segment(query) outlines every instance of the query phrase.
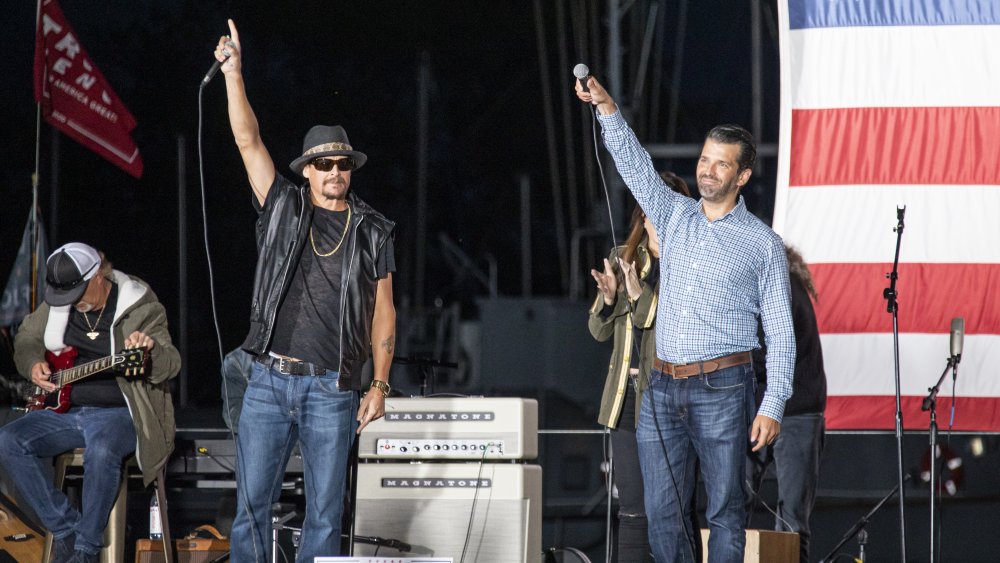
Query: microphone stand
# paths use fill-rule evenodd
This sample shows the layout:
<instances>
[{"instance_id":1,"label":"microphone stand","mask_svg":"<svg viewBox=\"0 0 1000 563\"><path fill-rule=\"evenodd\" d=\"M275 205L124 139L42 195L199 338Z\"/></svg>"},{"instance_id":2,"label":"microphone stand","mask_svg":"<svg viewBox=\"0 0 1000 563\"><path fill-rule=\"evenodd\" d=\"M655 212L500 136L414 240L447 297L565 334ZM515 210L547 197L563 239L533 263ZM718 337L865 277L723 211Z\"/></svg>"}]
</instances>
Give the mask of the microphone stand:
<instances>
[{"instance_id":1,"label":"microphone stand","mask_svg":"<svg viewBox=\"0 0 1000 563\"><path fill-rule=\"evenodd\" d=\"M890 281L889 287L883 290L883 295L887 302L887 311L892 315L893 331L895 382L895 403L896 407L895 424L897 447L898 484L899 494L899 514L901 561L907 561L906 552L905 525L905 497L903 485L904 481L903 455L902 451L903 423L901 401L901 394L899 348L898 311L896 284L898 277L898 269L900 248L904 225L905 206L901 208L897 207L897 226L893 229L897 236L894 260L892 272L885 275Z\"/></svg>"},{"instance_id":2,"label":"microphone stand","mask_svg":"<svg viewBox=\"0 0 1000 563\"><path fill-rule=\"evenodd\" d=\"M944 370L935 385L929 389L929 395L923 399L921 410L930 412L929 440L930 450L930 477L929 481L931 494L930 501L930 563L934 563L936 559L936 550L937 546L935 530L937 525L936 520L937 500L939 491L938 482L938 454L937 445L938 429L936 413L936 399L941 385L950 370L957 379L957 371L960 355L950 356Z\"/></svg>"},{"instance_id":3,"label":"microphone stand","mask_svg":"<svg viewBox=\"0 0 1000 563\"><path fill-rule=\"evenodd\" d=\"M405 365L414 365L418 367L421 380L420 387L420 396L423 397L427 396L427 385L429 379L430 381L430 392L434 395L434 367L440 367L454 369L459 367L457 363L419 357L414 357L394 356L391 363Z\"/></svg>"},{"instance_id":4,"label":"microphone stand","mask_svg":"<svg viewBox=\"0 0 1000 563\"><path fill-rule=\"evenodd\" d=\"M902 486L898 484L874 506L868 513L861 517L843 537L837 545L820 560L820 563L831 563L831 558L849 541L855 536L858 536L859 550L859 555L858 559L861 563L865 563L865 547L868 540L867 535L866 526L872 517L898 490L902 493Z\"/></svg>"}]
</instances>

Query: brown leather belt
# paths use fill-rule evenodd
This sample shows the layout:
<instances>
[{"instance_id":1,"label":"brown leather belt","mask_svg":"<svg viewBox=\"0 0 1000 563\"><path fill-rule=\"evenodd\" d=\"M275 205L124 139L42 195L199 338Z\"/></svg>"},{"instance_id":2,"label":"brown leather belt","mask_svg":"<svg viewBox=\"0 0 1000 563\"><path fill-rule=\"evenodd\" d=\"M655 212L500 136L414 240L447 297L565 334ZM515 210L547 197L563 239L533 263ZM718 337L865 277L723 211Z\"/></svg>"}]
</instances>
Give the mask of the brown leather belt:
<instances>
[{"instance_id":1,"label":"brown leather belt","mask_svg":"<svg viewBox=\"0 0 1000 563\"><path fill-rule=\"evenodd\" d=\"M741 352L705 361L682 364L675 364L656 358L653 364L653 368L671 376L675 379L681 379L691 377L703 373L708 374L722 369L751 363L751 356L750 352Z\"/></svg>"}]
</instances>

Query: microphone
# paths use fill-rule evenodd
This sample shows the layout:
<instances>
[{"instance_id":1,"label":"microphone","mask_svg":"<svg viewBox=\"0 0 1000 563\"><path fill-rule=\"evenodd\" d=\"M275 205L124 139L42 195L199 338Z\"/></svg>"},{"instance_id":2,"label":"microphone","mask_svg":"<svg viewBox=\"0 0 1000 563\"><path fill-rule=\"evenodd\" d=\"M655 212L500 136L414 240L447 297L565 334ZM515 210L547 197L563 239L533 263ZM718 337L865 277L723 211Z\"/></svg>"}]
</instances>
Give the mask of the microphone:
<instances>
[{"instance_id":1,"label":"microphone","mask_svg":"<svg viewBox=\"0 0 1000 563\"><path fill-rule=\"evenodd\" d=\"M951 355L955 360L957 364L960 361L963 349L964 327L964 317L957 317L952 319L951 324L951 332L950 349Z\"/></svg>"},{"instance_id":2,"label":"microphone","mask_svg":"<svg viewBox=\"0 0 1000 563\"><path fill-rule=\"evenodd\" d=\"M227 55L223 61L216 60L205 75L202 81L202 86L207 85L225 62L229 59L230 55L228 50L223 50L223 54ZM235 45L231 42L226 42L224 46L231 47Z\"/></svg>"},{"instance_id":3,"label":"microphone","mask_svg":"<svg viewBox=\"0 0 1000 563\"><path fill-rule=\"evenodd\" d=\"M580 80L582 87L583 92L589 92L587 81L590 75L590 72L588 66L582 63L575 65L573 73L576 78Z\"/></svg>"},{"instance_id":4,"label":"microphone","mask_svg":"<svg viewBox=\"0 0 1000 563\"><path fill-rule=\"evenodd\" d=\"M399 540L393 539L385 539L383 543L386 547L392 548L402 552L412 552L412 546L405 542Z\"/></svg>"}]
</instances>

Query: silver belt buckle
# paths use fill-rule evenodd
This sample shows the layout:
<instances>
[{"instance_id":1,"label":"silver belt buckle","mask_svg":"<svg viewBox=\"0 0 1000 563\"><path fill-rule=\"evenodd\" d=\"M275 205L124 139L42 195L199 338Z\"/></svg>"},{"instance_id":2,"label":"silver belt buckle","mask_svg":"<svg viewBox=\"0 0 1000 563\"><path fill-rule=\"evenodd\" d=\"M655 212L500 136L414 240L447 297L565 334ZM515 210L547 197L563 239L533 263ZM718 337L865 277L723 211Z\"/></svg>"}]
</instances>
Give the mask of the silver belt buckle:
<instances>
[{"instance_id":1,"label":"silver belt buckle","mask_svg":"<svg viewBox=\"0 0 1000 563\"><path fill-rule=\"evenodd\" d=\"M290 369L288 365L288 361L287 358L279 358L279 363L278 370L280 373L288 375L290 373Z\"/></svg>"}]
</instances>

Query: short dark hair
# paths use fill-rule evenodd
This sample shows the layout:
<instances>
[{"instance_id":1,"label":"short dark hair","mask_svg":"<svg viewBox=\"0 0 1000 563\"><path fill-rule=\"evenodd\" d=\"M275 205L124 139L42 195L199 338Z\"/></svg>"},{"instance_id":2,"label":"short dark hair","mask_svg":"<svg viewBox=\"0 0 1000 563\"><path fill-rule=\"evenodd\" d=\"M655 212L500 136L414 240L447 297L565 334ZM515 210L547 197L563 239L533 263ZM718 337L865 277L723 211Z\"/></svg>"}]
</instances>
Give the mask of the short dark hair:
<instances>
[{"instance_id":1,"label":"short dark hair","mask_svg":"<svg viewBox=\"0 0 1000 563\"><path fill-rule=\"evenodd\" d=\"M757 152L755 142L751 133L739 125L731 124L723 124L712 128L705 137L706 141L710 140L724 144L736 144L740 146L740 154L738 160L739 170L751 168L755 165Z\"/></svg>"}]
</instances>

